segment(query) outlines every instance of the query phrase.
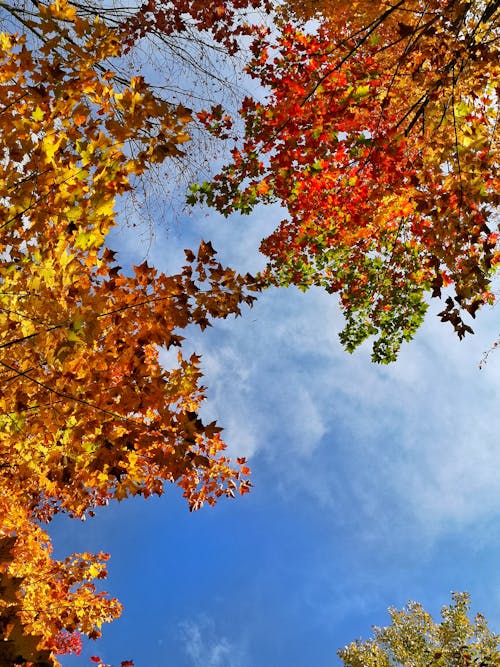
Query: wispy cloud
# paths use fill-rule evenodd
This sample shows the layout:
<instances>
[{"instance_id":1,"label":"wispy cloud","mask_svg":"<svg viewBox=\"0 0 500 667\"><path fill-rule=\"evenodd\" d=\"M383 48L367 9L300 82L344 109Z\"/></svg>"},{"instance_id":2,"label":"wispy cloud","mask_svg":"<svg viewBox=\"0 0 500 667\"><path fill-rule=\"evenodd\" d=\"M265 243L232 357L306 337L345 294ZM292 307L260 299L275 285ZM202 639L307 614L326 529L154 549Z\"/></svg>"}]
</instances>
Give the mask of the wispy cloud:
<instances>
[{"instance_id":1,"label":"wispy cloud","mask_svg":"<svg viewBox=\"0 0 500 667\"><path fill-rule=\"evenodd\" d=\"M243 444L248 453L265 459L287 490L300 487L331 511L343 513L350 519L355 511L369 521L365 525L377 526L382 533L393 530L395 522L416 527L430 538L453 524L463 525L500 510L500 462L498 396L500 364L493 354L491 366L479 372L478 364L482 351L496 335L492 324L481 338L459 343L443 324L431 318L417 339L403 350L399 362L389 367L374 366L369 359L369 350L362 350L350 357L341 349L336 336L341 322L333 299L317 292L303 295L266 293L243 325L222 324L202 341L209 392L209 409L226 427L225 438L230 442Z\"/></svg>"},{"instance_id":2,"label":"wispy cloud","mask_svg":"<svg viewBox=\"0 0 500 667\"><path fill-rule=\"evenodd\" d=\"M248 664L246 660L246 653L243 647L225 637L218 634L213 620L206 616L201 616L194 620L184 621L179 624L179 641L183 644L184 651L193 667L244 667Z\"/></svg>"},{"instance_id":3,"label":"wispy cloud","mask_svg":"<svg viewBox=\"0 0 500 667\"><path fill-rule=\"evenodd\" d=\"M233 455L253 456L255 470L264 462L267 476L274 476L285 493L304 492L342 521L364 520L364 531L382 539L397 525L432 539L451 525L465 526L479 518L500 513L500 463L498 393L500 374L500 353L495 354L484 371L477 370L481 355L497 334L494 313L481 314L478 318L484 332L459 343L448 327L431 315L415 341L405 346L397 363L387 367L372 365L368 347L349 356L341 349L337 335L342 323L335 299L316 289L304 295L294 290L268 290L242 319L216 322L213 329L201 334L194 330L188 344L201 355L208 392L205 414L225 427L224 435ZM161 268L182 261L182 247L205 236L223 250L222 260L243 270L257 270L263 263L254 249L281 216L280 210L268 210L253 218L247 229L245 218L230 224L213 216L186 223L181 243L174 232L167 244L159 243L151 249L151 262ZM131 250L136 240L121 237L122 248Z\"/></svg>"}]
</instances>

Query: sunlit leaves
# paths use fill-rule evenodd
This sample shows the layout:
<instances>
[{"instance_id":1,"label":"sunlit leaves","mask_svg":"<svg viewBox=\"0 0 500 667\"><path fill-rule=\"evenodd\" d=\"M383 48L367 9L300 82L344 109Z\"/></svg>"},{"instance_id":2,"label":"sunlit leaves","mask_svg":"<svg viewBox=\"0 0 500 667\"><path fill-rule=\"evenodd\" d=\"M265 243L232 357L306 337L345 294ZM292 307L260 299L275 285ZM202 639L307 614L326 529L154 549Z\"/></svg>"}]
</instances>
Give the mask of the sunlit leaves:
<instances>
[{"instance_id":1,"label":"sunlit leaves","mask_svg":"<svg viewBox=\"0 0 500 667\"><path fill-rule=\"evenodd\" d=\"M186 265L175 275L164 275L145 263L124 272L115 262L113 252L103 246L109 231L116 223L115 199L132 188L131 180L152 165L180 153L191 117L187 109L159 100L140 77L119 81L109 69L109 58L120 56L121 45L115 34L99 22L90 23L77 16L73 7L61 1L25 18L45 39L39 52L28 48L25 37L3 34L0 43L0 253L0 535L16 537L8 567L9 575L22 578L16 615L22 635L39 637L40 649L62 653L77 649L80 634L98 637L102 624L118 616L120 605L96 589L92 580L105 578L104 555L76 554L62 561L52 560L50 542L36 521L48 521L59 511L83 519L109 500L163 493L166 483L178 484L191 509L250 490L245 460L229 461L216 423L204 424L197 413L204 396L199 356L182 356L183 330L192 325L205 329L215 319L239 314L242 303L252 305L254 281L218 264L211 243L202 243L196 254L189 251ZM160 350L179 347L178 362L166 370L160 362Z\"/></svg>"},{"instance_id":2,"label":"sunlit leaves","mask_svg":"<svg viewBox=\"0 0 500 667\"><path fill-rule=\"evenodd\" d=\"M119 616L122 607L116 600L97 590L91 580L106 577L105 563L107 555L75 554L63 560L54 560L51 555L52 550L48 536L32 519L29 512L17 500L15 496L3 487L0 493L0 507L2 519L0 530L0 544L5 546L0 559L0 576L14 585L11 597L3 585L0 603L0 615L2 619L6 652L2 652L2 658L13 660L21 655L28 661L47 660L52 653L80 653L82 633L92 637L98 637L103 622L110 621ZM58 664L53 657L51 664Z\"/></svg>"},{"instance_id":3,"label":"sunlit leaves","mask_svg":"<svg viewBox=\"0 0 500 667\"><path fill-rule=\"evenodd\" d=\"M338 655L346 667L472 667L479 664L485 667L497 667L500 663L500 637L489 630L488 625L484 617L478 614L472 620L469 616L470 600L467 593L454 593L452 603L441 608L441 622L435 622L430 614L425 611L419 603L410 602L401 612L390 608L391 625L381 628L375 626L373 639L354 642L339 651Z\"/></svg>"},{"instance_id":4,"label":"sunlit leaves","mask_svg":"<svg viewBox=\"0 0 500 667\"><path fill-rule=\"evenodd\" d=\"M376 336L373 359L386 362L394 359L402 341L411 338L423 319L428 295L439 297L451 291L454 307L443 319L450 321L460 336L472 329L461 320L463 310L474 317L479 307L494 300L489 285L498 260L494 215L499 206L498 109L498 11L491 11L492 3L478 2L457 5L449 0L335 3L327 1L312 5L289 2L283 11L293 22L278 21L276 37L262 31L255 38L249 72L269 93L264 102L246 98L240 112L246 124L246 137L233 149L233 161L212 181L194 187L189 201L205 201L226 215L234 211L249 213L258 202L279 201L289 216L260 246L270 261L261 281L268 285L322 286L338 295L348 324L340 337L350 351L369 336ZM207 113L202 119L210 129L218 119ZM314 15L315 24L304 23Z\"/></svg>"},{"instance_id":5,"label":"sunlit leaves","mask_svg":"<svg viewBox=\"0 0 500 667\"><path fill-rule=\"evenodd\" d=\"M114 222L114 198L129 188L129 174L171 154L186 138L183 128L190 115L157 101L142 80L132 79L129 87L115 90L111 73L101 74L95 53L59 64L55 50L36 60L22 45L4 53L4 63L15 75L0 90L4 96L2 121L16 132L2 131L4 154L1 175L6 190L13 193L3 200L1 326L1 346L10 353L3 361L3 414L12 416L14 429L21 424L31 437L25 442L27 469L39 470L34 480L40 500L32 503L43 514L48 511L46 498L57 497L56 505L78 515L97 502L104 502L120 485L130 493L149 493L148 482L160 492L163 479L178 480L191 498L191 483L203 487L204 469L198 477L197 466L183 456L189 448L218 451L224 446L197 426L196 441L179 454L176 446L185 443L182 410L195 411L204 393L197 387L200 376L197 359L179 360L179 370L163 371L158 360L158 348L182 344L178 331L193 323L206 328L212 318L238 314L240 303L254 299L244 293L248 280L215 262L212 245L204 243L179 275L165 276L144 263L127 276L113 263L113 254L102 249L105 236ZM145 146L135 159L127 156L121 145L131 136ZM156 450L171 458L174 469L163 473L154 463ZM122 444L127 481L115 472L120 458L117 436ZM217 467L208 466L211 489L219 495ZM19 95L15 86L30 79L39 87ZM143 477L151 464L155 472L147 483ZM40 461L27 452L40 451ZM63 97L57 94L62 83L66 92ZM23 446L20 442L17 455L23 458ZM115 450L104 458L103 448ZM172 381L179 371L182 383ZM222 478L230 469L220 467ZM103 42L108 33L99 29ZM12 404L11 389L18 398ZM185 473L193 482L182 481ZM118 128L117 119L127 121Z\"/></svg>"}]
</instances>

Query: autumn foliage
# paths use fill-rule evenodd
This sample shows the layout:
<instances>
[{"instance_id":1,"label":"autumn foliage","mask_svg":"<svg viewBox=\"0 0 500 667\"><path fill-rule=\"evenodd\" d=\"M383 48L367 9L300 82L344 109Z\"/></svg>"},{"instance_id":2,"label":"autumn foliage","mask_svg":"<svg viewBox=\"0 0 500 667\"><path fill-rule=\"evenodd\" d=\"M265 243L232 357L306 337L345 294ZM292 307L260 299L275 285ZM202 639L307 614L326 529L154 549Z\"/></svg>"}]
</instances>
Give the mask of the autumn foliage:
<instances>
[{"instance_id":1,"label":"autumn foliage","mask_svg":"<svg viewBox=\"0 0 500 667\"><path fill-rule=\"evenodd\" d=\"M148 2L132 9L55 0L54 4L1 4L7 18L0 33L0 582L0 664L57 665L57 655L80 650L82 636L97 638L103 624L120 614L120 603L98 590L94 582L106 576L106 554L81 553L56 561L43 524L60 512L83 519L112 500L163 493L166 483L177 484L192 510L250 490L246 460L229 461L218 425L201 421L198 410L204 397L199 356L182 354L185 329L193 325L204 329L215 319L239 314L242 305L251 305L259 288L274 285L320 286L339 295L347 323L341 338L349 351L374 334L374 359L393 360L402 341L411 338L424 317L429 295L447 300L440 318L451 323L461 337L472 328L461 318L494 301L491 280L499 259L495 218L499 203L499 1L432 0L288 2L280 9L273 30L248 25L244 12L271 7L257 0ZM194 113L156 93L140 76L126 78L112 67L147 35L163 39L197 33L210 36L215 47L233 56L246 38L252 40L247 72L268 93L266 99L245 98L241 111L246 135L233 146L232 159L213 180L193 187L190 202L205 201L227 216L234 211L249 213L257 203L280 202L288 216L260 247L270 262L257 281L220 265L209 241L186 253L185 265L169 276L144 263L123 270L106 244L107 233L119 222L115 207L151 168L183 155ZM220 103L195 116L216 137L231 141L235 132L229 115ZM162 349L178 348L177 364L167 370L162 363Z\"/></svg>"},{"instance_id":2,"label":"autumn foliage","mask_svg":"<svg viewBox=\"0 0 500 667\"><path fill-rule=\"evenodd\" d=\"M460 337L472 330L461 314L474 316L482 305L492 302L491 279L498 261L496 212L499 204L498 40L499 2L442 0L421 0L333 2L325 0L317 3L288 2L274 32L260 31L253 44L253 58L246 69L268 93L264 102L247 97L240 112L246 127L245 139L234 146L233 159L213 181L194 187L191 202L204 200L226 215L236 210L247 214L257 203L278 201L289 214L260 247L270 261L261 281L267 285L323 286L328 292L338 293L347 324L340 338L350 352L368 336L376 336L373 355L375 361L393 361L402 341L410 339L423 319L429 295L447 300L440 318L451 322ZM202 119L220 135L220 125L209 112Z\"/></svg>"},{"instance_id":3,"label":"autumn foliage","mask_svg":"<svg viewBox=\"0 0 500 667\"><path fill-rule=\"evenodd\" d=\"M3 32L0 36L0 193L1 290L0 295L0 539L10 547L0 569L5 581L13 581L10 597L0 597L3 638L0 648L0 665L18 658L38 664L56 664L55 654L79 650L81 636L98 637L102 624L120 614L120 604L97 590L92 580L105 577L105 555L75 554L62 561L52 559L50 540L40 525L60 511L81 519L114 499L163 493L165 483L177 483L192 509L249 490L248 471L243 458L232 464L224 454L225 447L215 423L203 424L197 412L204 395L198 356L182 357L182 330L190 325L209 326L212 319L239 314L241 304L252 304L252 280L218 264L211 243L202 243L197 252L186 251L186 264L177 275L164 275L144 263L126 272L116 265L113 252L103 245L110 229L116 224L115 202L150 165L181 154L191 116L185 108L157 99L141 78L118 82L107 64L124 48L119 38L101 22L83 20L65 1L44 7L26 21L31 33L42 37L38 50L30 49L27 35ZM160 362L160 349L178 347L178 364L167 371Z\"/></svg>"}]
</instances>

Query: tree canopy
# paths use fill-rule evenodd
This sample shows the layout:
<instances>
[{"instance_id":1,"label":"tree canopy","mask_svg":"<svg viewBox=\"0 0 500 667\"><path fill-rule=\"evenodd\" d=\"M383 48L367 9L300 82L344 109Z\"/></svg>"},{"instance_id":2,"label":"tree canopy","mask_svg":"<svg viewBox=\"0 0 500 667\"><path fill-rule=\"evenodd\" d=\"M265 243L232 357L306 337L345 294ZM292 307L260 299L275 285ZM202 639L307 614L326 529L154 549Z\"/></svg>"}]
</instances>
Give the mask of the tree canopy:
<instances>
[{"instance_id":1,"label":"tree canopy","mask_svg":"<svg viewBox=\"0 0 500 667\"><path fill-rule=\"evenodd\" d=\"M0 479L0 538L9 539L9 555L1 564L1 573L20 600L0 599L4 634L0 658L29 660L34 637L42 656L78 649L80 634L98 637L102 623L118 616L120 605L97 590L91 580L105 576L104 555L75 554L62 561L52 560L50 541L38 522L47 522L59 511L81 519L93 514L94 508L128 496L162 494L166 482L178 484L192 509L249 490L248 471L243 458L232 464L225 455L218 425L203 423L197 412L204 395L198 356L183 357L181 331L190 326L209 327L211 320L239 314L241 304L252 305L253 280L218 264L210 242L203 242L197 251L186 250L186 264L177 275L165 275L144 263L127 272L115 263L114 253L104 244L108 233L116 223L115 202L149 166L181 153L191 116L185 108L157 98L141 77L117 81L108 64L125 48L116 33L97 20L91 22L77 15L76 8L63 0L22 17L30 32L0 34L0 132L2 153L0 163L0 283L0 376L1 380ZM178 347L178 365L166 370L159 362L159 349ZM36 52L28 45L32 33L43 36ZM14 615L21 625L9 621Z\"/></svg>"},{"instance_id":2,"label":"tree canopy","mask_svg":"<svg viewBox=\"0 0 500 667\"><path fill-rule=\"evenodd\" d=\"M337 652L345 667L471 667L475 665L486 667L497 667L500 663L500 636L489 629L486 619L480 613L471 619L469 615L470 609L470 599L468 593L453 593L452 603L443 607L441 611L441 622L435 622L419 603L411 602L402 610L389 609L391 624L384 628L374 627L374 638L364 641L358 640Z\"/></svg>"},{"instance_id":3,"label":"tree canopy","mask_svg":"<svg viewBox=\"0 0 500 667\"><path fill-rule=\"evenodd\" d=\"M385 362L394 360L402 341L411 339L423 319L430 295L445 300L441 320L451 322L460 338L473 330L461 315L475 316L477 309L495 299L490 283L498 262L499 148L498 98L500 3L482 0L464 3L453 0L420 0L337 2L286 3L273 32L263 31L255 37L247 70L268 94L264 101L246 98L240 112L246 126L245 138L234 145L233 159L214 180L194 187L191 201L204 200L226 215L234 211L249 213L258 202L279 202L289 215L262 244L261 250L270 260L261 278L264 285L320 286L339 296L347 324L340 338L350 352L368 336L375 336L373 360ZM205 120L209 126L215 120L209 113Z\"/></svg>"}]
</instances>

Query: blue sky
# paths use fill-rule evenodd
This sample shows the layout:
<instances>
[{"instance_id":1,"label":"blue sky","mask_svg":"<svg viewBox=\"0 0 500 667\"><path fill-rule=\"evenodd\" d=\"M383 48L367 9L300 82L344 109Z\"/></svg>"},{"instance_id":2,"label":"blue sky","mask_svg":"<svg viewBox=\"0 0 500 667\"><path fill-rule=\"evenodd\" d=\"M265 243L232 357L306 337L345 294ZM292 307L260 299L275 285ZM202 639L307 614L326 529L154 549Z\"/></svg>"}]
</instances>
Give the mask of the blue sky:
<instances>
[{"instance_id":1,"label":"blue sky","mask_svg":"<svg viewBox=\"0 0 500 667\"><path fill-rule=\"evenodd\" d=\"M496 310L484 310L475 326L477 334L459 343L450 328L431 313L415 340L404 348L396 365L373 366L368 347L348 356L336 338L342 323L335 299L316 289L305 294L285 289L268 291L241 319L218 322L207 332L190 331L189 345L202 355L208 396L203 414L219 421L233 456L248 455L252 466L254 490L247 496L190 514L178 490L172 487L162 498L113 504L85 523L59 518L51 528L59 557L73 551L105 551L112 554L106 588L126 605L121 619L104 628L104 639L89 644L80 658L62 658L63 667L88 664L86 657L96 655L118 667L121 660L134 659L137 667L318 667L339 664L336 650L358 637L369 638L371 625L387 623L387 606L400 607L413 598L438 617L440 606L449 602L451 591L469 590L474 606L500 632L500 571L497 564L500 547L499 424L498 398L500 354L494 352L484 370L478 370L479 359L498 335ZM168 232L158 229L148 252L148 238L136 229L120 228L110 241L123 265L142 262L147 251L149 263L173 271L183 260L183 247L195 247L201 238L212 240L222 260L245 271L261 268L263 261L256 250L259 241L281 218L280 210L260 208L251 218L224 219L201 211L174 224Z\"/></svg>"},{"instance_id":2,"label":"blue sky","mask_svg":"<svg viewBox=\"0 0 500 667\"><path fill-rule=\"evenodd\" d=\"M483 353L499 335L497 310L485 308L474 325L477 334L459 343L449 326L438 322L436 305L414 341L404 347L397 362L389 367L372 365L368 346L349 356L337 342L342 323L336 300L320 290L300 291L268 290L242 318L218 322L204 333L191 329L187 347L202 354L207 393L204 415L220 422L232 456L249 456L254 487L250 495L190 514L179 490L173 487L162 497L111 504L85 523L59 516L49 528L58 558L77 551L110 552L109 576L102 586L126 606L121 618L103 629L103 639L85 644L82 656L61 658L63 667L86 666L92 654L117 667L121 660L134 659L136 667L321 667L340 664L335 651L358 637L369 638L372 624L385 625L389 606L401 607L411 598L437 616L453 591L470 591L475 610L482 612L500 633L500 465L499 426L500 348L481 371L478 366ZM151 240L146 224L118 228L109 241L123 267L147 261L166 272L176 271L184 260L183 247L196 248L201 238L212 241L222 261L245 272L262 269L264 262L257 250L260 240L276 227L283 213L273 207L257 209L252 217L227 220L204 210L157 228ZM164 212L167 223L172 212L167 202Z\"/></svg>"}]
</instances>

